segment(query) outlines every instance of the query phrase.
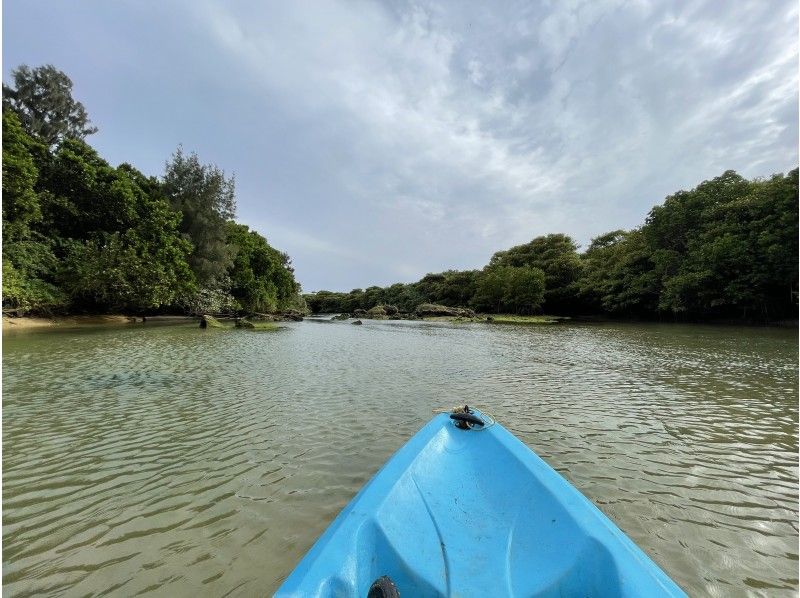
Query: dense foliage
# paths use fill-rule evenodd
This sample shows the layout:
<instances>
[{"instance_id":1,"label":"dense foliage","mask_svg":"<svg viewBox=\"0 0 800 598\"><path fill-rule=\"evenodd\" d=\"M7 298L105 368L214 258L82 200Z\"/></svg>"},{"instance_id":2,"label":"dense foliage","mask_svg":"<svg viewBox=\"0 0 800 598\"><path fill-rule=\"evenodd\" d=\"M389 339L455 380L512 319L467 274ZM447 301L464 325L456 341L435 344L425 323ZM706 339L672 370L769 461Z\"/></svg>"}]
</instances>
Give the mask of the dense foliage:
<instances>
[{"instance_id":1,"label":"dense foliage","mask_svg":"<svg viewBox=\"0 0 800 598\"><path fill-rule=\"evenodd\" d=\"M208 287L216 287L220 279L224 278L232 265L235 247L229 241L226 223L235 217L235 186L233 178L228 179L223 172L215 166L201 164L196 154L185 155L180 147L167 164L163 188L172 208L183 215L179 227L180 231L192 244L194 249L189 258L189 263L199 284Z\"/></svg>"},{"instance_id":2,"label":"dense foliage","mask_svg":"<svg viewBox=\"0 0 800 598\"><path fill-rule=\"evenodd\" d=\"M302 305L288 256L272 248L261 235L233 222L235 211L234 181L215 166L202 164L195 154L186 155L179 148L168 164L163 178L148 177L126 163L114 168L82 139L92 131L82 106L71 98L69 78L48 66L32 70L22 66L14 72L17 90L4 87L3 136L3 306L37 313L123 311L147 312L170 311L273 311Z\"/></svg>"},{"instance_id":3,"label":"dense foliage","mask_svg":"<svg viewBox=\"0 0 800 598\"><path fill-rule=\"evenodd\" d=\"M643 226L630 231L618 230L596 237L582 254L572 239L564 234L551 234L495 254L483 270L429 274L416 283L358 289L345 293L322 291L305 296L309 307L316 312L335 312L368 309L377 304L392 304L407 312L424 302L476 308L485 312L584 314L705 319L718 318L764 321L796 317L798 294L798 170L766 179L747 180L731 170L688 191L679 191L651 210Z\"/></svg>"}]
</instances>

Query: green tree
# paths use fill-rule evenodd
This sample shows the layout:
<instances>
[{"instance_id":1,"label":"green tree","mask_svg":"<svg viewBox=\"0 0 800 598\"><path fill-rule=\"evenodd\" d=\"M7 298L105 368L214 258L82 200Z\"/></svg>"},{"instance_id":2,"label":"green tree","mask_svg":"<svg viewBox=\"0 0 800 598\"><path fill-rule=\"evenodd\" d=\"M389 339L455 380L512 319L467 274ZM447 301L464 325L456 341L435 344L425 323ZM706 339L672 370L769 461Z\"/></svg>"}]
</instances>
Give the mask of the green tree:
<instances>
[{"instance_id":1,"label":"green tree","mask_svg":"<svg viewBox=\"0 0 800 598\"><path fill-rule=\"evenodd\" d=\"M585 305L595 310L615 314L642 315L653 313L657 307L659 287L650 257L650 250L641 231L628 231L616 230L593 239L589 247L582 257L583 265L583 273L579 285Z\"/></svg>"},{"instance_id":2,"label":"green tree","mask_svg":"<svg viewBox=\"0 0 800 598\"><path fill-rule=\"evenodd\" d=\"M539 309L544 299L545 287L545 274L541 269L524 266L519 267L509 266L488 266L478 278L476 292L472 300L473 307L480 311L499 313L503 311L529 314Z\"/></svg>"},{"instance_id":3,"label":"green tree","mask_svg":"<svg viewBox=\"0 0 800 598\"><path fill-rule=\"evenodd\" d=\"M31 224L41 219L41 210L37 193L35 189L39 174L31 152L31 146L36 142L25 133L14 113L9 110L3 110L3 144L2 185L3 195L2 208L4 241L14 240L28 236Z\"/></svg>"},{"instance_id":4,"label":"green tree","mask_svg":"<svg viewBox=\"0 0 800 598\"><path fill-rule=\"evenodd\" d=\"M151 310L174 304L196 290L195 279L187 261L192 248L190 243L179 234L178 227L181 216L171 208L166 200L146 177L128 165L107 171L107 164L92 162L86 168L100 175L90 184L86 184L86 170L73 171L76 188L97 195L118 207L119 213L111 215L107 206L100 206L94 211L84 198L69 197L64 203L75 207L84 225L69 227L74 234L64 241L64 258L58 276L60 287L68 293L74 306L86 310ZM86 166L86 162L74 162Z\"/></svg>"},{"instance_id":5,"label":"green tree","mask_svg":"<svg viewBox=\"0 0 800 598\"><path fill-rule=\"evenodd\" d=\"M39 195L36 190L39 180L39 172L34 157L47 151L23 130L16 115L10 110L3 110L3 297L6 302L22 311L37 310L47 312L57 311L65 305L66 298L52 282L58 262L52 251L50 239L33 229L43 219Z\"/></svg>"},{"instance_id":6,"label":"green tree","mask_svg":"<svg viewBox=\"0 0 800 598\"><path fill-rule=\"evenodd\" d=\"M200 286L213 287L232 267L235 250L228 242L228 230L225 223L235 217L235 182L233 177L227 178L224 172L214 165L202 165L194 152L186 156L180 146L167 164L162 188L173 208L183 214L179 229L193 245L193 252L188 260Z\"/></svg>"},{"instance_id":7,"label":"green tree","mask_svg":"<svg viewBox=\"0 0 800 598\"><path fill-rule=\"evenodd\" d=\"M183 295L194 291L192 274L185 261L191 245L176 235L161 235L162 231L155 231L157 239L147 239L140 236L141 229L126 232L104 233L84 242L74 241L69 244L61 274L61 287L68 292L75 308L92 310L123 310L146 311L173 304Z\"/></svg>"},{"instance_id":8,"label":"green tree","mask_svg":"<svg viewBox=\"0 0 800 598\"><path fill-rule=\"evenodd\" d=\"M40 66L32 69L24 64L11 71L16 89L3 84L3 107L15 112L27 132L37 137L50 147L69 137L82 139L98 130L91 125L87 113L83 105L72 97L72 82L68 76L51 65Z\"/></svg>"},{"instance_id":9,"label":"green tree","mask_svg":"<svg viewBox=\"0 0 800 598\"><path fill-rule=\"evenodd\" d=\"M450 306L459 306L464 307L468 306L476 291L479 272L475 270L463 271L450 270L443 273L444 279L440 287L438 296L435 302Z\"/></svg>"},{"instance_id":10,"label":"green tree","mask_svg":"<svg viewBox=\"0 0 800 598\"><path fill-rule=\"evenodd\" d=\"M503 292L503 302L505 309L518 314L530 314L539 309L544 300L545 288L545 274L540 268L524 267L514 268L510 267L505 270L505 282Z\"/></svg>"},{"instance_id":11,"label":"green tree","mask_svg":"<svg viewBox=\"0 0 800 598\"><path fill-rule=\"evenodd\" d=\"M93 148L83 141L75 139L67 139L59 147L41 175L43 223L43 228L48 234L61 238L86 239L98 232L114 232L128 229L138 221L144 191L135 184L124 167L118 170L103 160Z\"/></svg>"},{"instance_id":12,"label":"green tree","mask_svg":"<svg viewBox=\"0 0 800 598\"><path fill-rule=\"evenodd\" d=\"M578 307L579 280L582 266L581 260L577 253L577 245L569 236L562 234L550 234L535 238L531 242L495 253L490 260L490 267L506 266L517 267L527 266L540 269L545 273L546 289L544 299L544 310L553 313L571 312Z\"/></svg>"},{"instance_id":13,"label":"green tree","mask_svg":"<svg viewBox=\"0 0 800 598\"><path fill-rule=\"evenodd\" d=\"M489 267L479 276L476 287L476 291L471 301L472 306L477 310L498 313L502 310L503 303L505 296L505 282L504 269L508 267L498 266L496 267Z\"/></svg>"},{"instance_id":14,"label":"green tree","mask_svg":"<svg viewBox=\"0 0 800 598\"><path fill-rule=\"evenodd\" d=\"M245 311L252 312L270 312L289 307L299 291L299 286L295 281L288 256L271 247L263 236L243 225L229 222L227 226L228 230L228 242L237 250L230 272L231 286L231 293Z\"/></svg>"},{"instance_id":15,"label":"green tree","mask_svg":"<svg viewBox=\"0 0 800 598\"><path fill-rule=\"evenodd\" d=\"M673 273L665 278L660 307L665 310L695 314L758 316L764 319L785 315L793 311L792 296L797 287L798 216L797 199L797 169L785 176L777 175L768 180L746 181L731 171L710 182L716 186L710 198L706 198L705 205ZM705 182L689 194L705 192L709 185ZM724 194L732 184L736 186L736 192Z\"/></svg>"}]
</instances>

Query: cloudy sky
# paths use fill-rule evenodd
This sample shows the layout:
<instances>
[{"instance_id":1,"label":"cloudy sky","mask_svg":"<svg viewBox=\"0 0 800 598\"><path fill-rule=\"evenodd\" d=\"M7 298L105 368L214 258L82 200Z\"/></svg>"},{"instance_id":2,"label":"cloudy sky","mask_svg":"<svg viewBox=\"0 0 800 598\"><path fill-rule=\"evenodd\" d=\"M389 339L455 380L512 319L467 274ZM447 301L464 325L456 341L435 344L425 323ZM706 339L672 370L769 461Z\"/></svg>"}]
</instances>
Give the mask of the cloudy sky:
<instances>
[{"instance_id":1,"label":"cloudy sky","mask_svg":"<svg viewBox=\"0 0 800 598\"><path fill-rule=\"evenodd\" d=\"M84 103L100 132L88 139L110 163L130 162L148 174L159 174L178 143L237 176L238 217L291 256L304 290L340 290L416 280L427 272L482 267L493 252L550 232L567 232L584 246L598 233L640 225L650 208L670 193L734 168L748 178L793 169L798 163L798 20L796 0L717 1L611 0L516 2L235 2L202 0L154 2L6 0L3 4L3 78L7 81L13 66L52 63L73 78L75 96Z\"/></svg>"}]
</instances>

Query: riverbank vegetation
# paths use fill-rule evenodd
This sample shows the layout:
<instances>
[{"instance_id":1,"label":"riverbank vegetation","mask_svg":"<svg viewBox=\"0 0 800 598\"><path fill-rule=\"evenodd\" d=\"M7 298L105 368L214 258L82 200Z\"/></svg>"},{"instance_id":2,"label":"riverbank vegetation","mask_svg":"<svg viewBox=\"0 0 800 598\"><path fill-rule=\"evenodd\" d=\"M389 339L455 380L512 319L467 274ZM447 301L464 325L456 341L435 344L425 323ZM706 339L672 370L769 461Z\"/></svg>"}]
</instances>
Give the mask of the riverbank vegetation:
<instances>
[{"instance_id":1,"label":"riverbank vegetation","mask_svg":"<svg viewBox=\"0 0 800 598\"><path fill-rule=\"evenodd\" d=\"M467 307L486 313L577 315L597 314L626 317L710 320L772 321L797 318L798 284L798 169L766 179L747 180L731 170L688 191L679 191L651 210L642 226L632 230L617 230L595 237L583 253L569 236L562 234L541 235L528 243L495 253L483 269L428 274L415 283L357 289L347 293L321 291L304 296L313 313L353 312L381 304L395 305L400 311L411 312L422 302Z\"/></svg>"},{"instance_id":2,"label":"riverbank vegetation","mask_svg":"<svg viewBox=\"0 0 800 598\"><path fill-rule=\"evenodd\" d=\"M123 312L144 313L244 314L309 309L318 313L367 311L377 306L392 306L401 313L414 313L423 303L468 308L484 313L530 316L543 313L561 316L600 314L623 317L755 320L796 319L798 291L798 169L766 179L747 180L731 170L688 191L679 191L652 209L640 228L608 232L593 239L583 252L571 237L556 232L494 254L483 269L428 274L415 283L357 289L347 293L324 291L301 296L288 255L272 247L263 236L236 221L235 179L179 147L167 162L162 177L147 176L128 163L113 167L84 140L96 131L82 105L72 97L70 78L50 65L33 69L23 66L13 71L14 88L3 85L3 246L2 279L4 308L19 313L46 314Z\"/></svg>"},{"instance_id":3,"label":"riverbank vegetation","mask_svg":"<svg viewBox=\"0 0 800 598\"><path fill-rule=\"evenodd\" d=\"M272 247L262 235L235 221L235 180L216 166L202 163L196 154L177 149L160 177L146 176L130 164L110 165L84 139L96 131L81 103L71 98L72 81L50 65L33 69L23 66L13 71L14 88L3 85L3 308L37 314L126 312L131 313L220 313L265 312L305 308L288 255Z\"/></svg>"}]
</instances>

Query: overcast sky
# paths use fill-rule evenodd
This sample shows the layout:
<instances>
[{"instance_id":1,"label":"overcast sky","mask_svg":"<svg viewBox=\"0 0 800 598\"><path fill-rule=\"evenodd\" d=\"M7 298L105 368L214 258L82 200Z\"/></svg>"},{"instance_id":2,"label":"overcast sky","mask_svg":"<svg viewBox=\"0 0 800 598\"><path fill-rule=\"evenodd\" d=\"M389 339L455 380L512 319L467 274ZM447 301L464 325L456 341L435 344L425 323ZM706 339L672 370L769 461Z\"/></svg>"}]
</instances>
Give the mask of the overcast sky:
<instances>
[{"instance_id":1,"label":"overcast sky","mask_svg":"<svg viewBox=\"0 0 800 598\"><path fill-rule=\"evenodd\" d=\"M179 144L237 176L238 219L265 235L270 243L291 255L304 290L341 290L416 280L427 272L482 267L493 252L550 232L570 233L582 246L603 232L640 225L650 208L671 193L733 168L749 178L787 171L798 163L798 20L796 0L692 2L650 1L450 2L183 2L6 0L3 4L3 79L15 65L52 63L72 77L75 93L101 131L88 139L111 164L130 162L148 174L162 174L165 161Z\"/></svg>"}]
</instances>

